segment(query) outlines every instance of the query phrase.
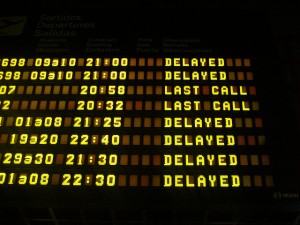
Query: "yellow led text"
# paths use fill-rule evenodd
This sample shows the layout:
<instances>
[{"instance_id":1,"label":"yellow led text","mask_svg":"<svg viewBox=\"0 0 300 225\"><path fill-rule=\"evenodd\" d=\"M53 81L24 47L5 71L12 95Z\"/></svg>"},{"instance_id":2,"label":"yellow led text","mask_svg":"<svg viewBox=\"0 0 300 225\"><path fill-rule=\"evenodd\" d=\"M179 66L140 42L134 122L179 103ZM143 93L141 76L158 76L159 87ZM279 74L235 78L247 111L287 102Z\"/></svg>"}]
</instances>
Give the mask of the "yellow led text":
<instances>
[{"instance_id":1,"label":"yellow led text","mask_svg":"<svg viewBox=\"0 0 300 225\"><path fill-rule=\"evenodd\" d=\"M164 166L213 166L217 165L218 166L236 166L238 161L237 160L237 156L232 154L228 155L221 154L219 155L196 155L198 156L190 155L183 155L178 154L174 155L164 155Z\"/></svg>"},{"instance_id":2,"label":"yellow led text","mask_svg":"<svg viewBox=\"0 0 300 225\"><path fill-rule=\"evenodd\" d=\"M247 95L247 92L245 86L213 86L212 85L211 90L212 95Z\"/></svg>"},{"instance_id":3,"label":"yellow led text","mask_svg":"<svg viewBox=\"0 0 300 225\"><path fill-rule=\"evenodd\" d=\"M176 66L174 67L184 66L188 67L189 66L204 66L217 67L215 66L221 67L225 66L225 60L222 58L193 58L189 60L190 59L184 58L165 58L165 66Z\"/></svg>"},{"instance_id":4,"label":"yellow led text","mask_svg":"<svg viewBox=\"0 0 300 225\"><path fill-rule=\"evenodd\" d=\"M187 86L187 85L182 87L180 86L174 86L173 88L171 87L165 86L165 94L168 95L192 95L190 94L199 95L200 93L200 87L198 86Z\"/></svg>"},{"instance_id":5,"label":"yellow led text","mask_svg":"<svg viewBox=\"0 0 300 225\"><path fill-rule=\"evenodd\" d=\"M164 127L167 128L172 128L170 127L180 128L184 127L185 128L201 128L205 127L224 128L232 128L233 126L232 118L205 118L189 118L183 117L185 118L177 117L172 117L174 118L169 117L165 117L164 120Z\"/></svg>"},{"instance_id":6,"label":"yellow led text","mask_svg":"<svg viewBox=\"0 0 300 225\"><path fill-rule=\"evenodd\" d=\"M247 105L245 101L241 101L241 105L239 102L235 101L230 102L228 101L222 101L224 102L218 101L213 101L213 110L218 111L222 110L225 111L250 111L250 107L248 106Z\"/></svg>"},{"instance_id":7,"label":"yellow led text","mask_svg":"<svg viewBox=\"0 0 300 225\"><path fill-rule=\"evenodd\" d=\"M164 145L167 146L173 145L178 146L194 146L192 145L198 146L202 146L206 145L211 146L211 145L222 146L226 146L224 145L230 146L234 146L235 144L235 137L232 135L199 135L195 136L191 135L164 135Z\"/></svg>"},{"instance_id":8,"label":"yellow led text","mask_svg":"<svg viewBox=\"0 0 300 225\"><path fill-rule=\"evenodd\" d=\"M182 101L184 102L177 101L173 102L173 103L169 101L164 101L164 110L168 111L173 110L182 110L189 111L193 109L194 110L200 110L201 108L200 101Z\"/></svg>"},{"instance_id":9,"label":"yellow led text","mask_svg":"<svg viewBox=\"0 0 300 225\"><path fill-rule=\"evenodd\" d=\"M192 175L164 175L164 187L217 187L224 187L222 188L230 187L239 187L240 185L240 179L238 175L207 175L209 176L203 175L194 176Z\"/></svg>"},{"instance_id":10,"label":"yellow led text","mask_svg":"<svg viewBox=\"0 0 300 225\"><path fill-rule=\"evenodd\" d=\"M204 71L199 72L197 71L190 72L186 71L165 71L165 80L226 80L227 76L225 71L208 71L210 72Z\"/></svg>"}]
</instances>

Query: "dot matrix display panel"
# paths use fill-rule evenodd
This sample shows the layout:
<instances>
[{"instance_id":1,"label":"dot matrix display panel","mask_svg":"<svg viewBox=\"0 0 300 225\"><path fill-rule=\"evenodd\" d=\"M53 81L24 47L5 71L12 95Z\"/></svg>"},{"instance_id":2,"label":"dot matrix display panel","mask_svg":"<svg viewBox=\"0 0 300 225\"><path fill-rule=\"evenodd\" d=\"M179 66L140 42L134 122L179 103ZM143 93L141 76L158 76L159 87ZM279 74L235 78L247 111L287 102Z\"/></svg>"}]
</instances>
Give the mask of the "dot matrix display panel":
<instances>
[{"instance_id":1,"label":"dot matrix display panel","mask_svg":"<svg viewBox=\"0 0 300 225\"><path fill-rule=\"evenodd\" d=\"M270 201L277 201L287 194L298 194L289 188L280 172L280 160L273 141L277 134L272 133L272 120L277 116L268 111L277 104L270 96L272 89L266 84L279 85L269 80L273 69L263 62L269 55L261 52L261 46L267 43L264 36L257 40L253 34L253 27L244 28L239 31L230 30L238 24L236 17L245 19L244 23L250 23L240 14L225 19L224 24L215 24L210 20L202 29L204 35L200 35L193 25L180 21L172 14L159 14L157 18L151 18L147 12L143 15L127 16L124 22L130 32L124 33L124 27L118 25L114 28L103 21L104 15L82 15L77 12L56 14L48 12L31 16L7 16L0 19L12 29L1 28L2 51L0 61L0 188L11 198L22 200L22 192L34 199L47 199L47 193L53 191L62 198L73 197L89 202L101 199L111 203L117 198L124 204L130 199L134 202L153 199L168 203L172 199L187 202L203 199L208 202L229 199L236 201L251 200L252 196ZM223 33L229 31L228 37L215 37L216 33ZM150 29L160 31L153 34L144 27L148 24ZM175 27L182 25L180 33ZM131 21L140 16L141 21ZM11 193L17 193L17 197L11 197ZM230 197L223 197L224 193L229 193ZM167 18L176 22L169 24ZM42 193L37 197L34 191ZM121 194L126 197L115 197ZM96 195L95 200L89 200Z\"/></svg>"}]
</instances>

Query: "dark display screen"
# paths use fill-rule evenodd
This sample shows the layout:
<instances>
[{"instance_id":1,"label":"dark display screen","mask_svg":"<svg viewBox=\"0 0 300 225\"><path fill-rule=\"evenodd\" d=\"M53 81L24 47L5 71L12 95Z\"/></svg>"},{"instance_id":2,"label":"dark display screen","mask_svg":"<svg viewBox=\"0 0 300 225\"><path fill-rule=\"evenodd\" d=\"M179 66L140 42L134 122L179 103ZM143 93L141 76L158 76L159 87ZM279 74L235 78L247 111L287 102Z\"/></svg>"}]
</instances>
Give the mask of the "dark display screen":
<instances>
[{"instance_id":1,"label":"dark display screen","mask_svg":"<svg viewBox=\"0 0 300 225\"><path fill-rule=\"evenodd\" d=\"M10 15L0 17L0 40L1 44L0 59L0 189L5 194L4 201L29 199L39 201L53 201L58 195L60 200L93 202L97 201L127 203L131 201L150 205L150 200L194 202L202 201L212 203L227 200L239 202L265 200L269 202L285 200L298 200L299 178L295 169L298 154L287 146L292 146L290 131L285 128L294 120L287 115L289 105L284 86L280 84L280 71L275 67L276 59L264 24L259 27L254 26L251 20L261 20L265 18L239 14L224 16L224 21L209 20L203 15L193 14L180 19L175 14L162 12L154 16L148 11L129 15L122 13L117 16L123 21L115 26L107 13L83 15L77 12L59 13L47 12L30 16Z\"/></svg>"}]
</instances>

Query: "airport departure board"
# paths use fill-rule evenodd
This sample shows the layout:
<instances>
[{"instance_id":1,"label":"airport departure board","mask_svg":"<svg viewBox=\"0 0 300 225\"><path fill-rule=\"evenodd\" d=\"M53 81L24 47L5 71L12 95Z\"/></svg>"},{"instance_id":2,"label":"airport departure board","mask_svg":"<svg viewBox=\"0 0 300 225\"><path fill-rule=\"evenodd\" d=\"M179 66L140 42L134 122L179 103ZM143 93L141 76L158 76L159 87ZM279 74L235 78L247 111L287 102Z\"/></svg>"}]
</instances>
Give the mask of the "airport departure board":
<instances>
[{"instance_id":1,"label":"airport departure board","mask_svg":"<svg viewBox=\"0 0 300 225\"><path fill-rule=\"evenodd\" d=\"M273 186L273 180L271 175L259 175L239 174L237 167L269 166L270 162L268 152L264 151L265 137L263 130L263 121L259 112L259 106L250 59L208 58L50 58L2 58L1 65L4 70L1 74L1 108L2 112L1 125L4 129L1 135L1 145L8 150L2 153L1 164L10 167L32 167L46 172L33 171L29 173L1 172L1 183L12 185L43 185L104 186L111 187L118 186L197 187L208 188L212 187ZM69 169L76 171L79 167L90 168L98 167L99 171L108 172L96 174L67 173ZM163 174L137 174L130 171L135 167L144 169L158 167ZM67 169L66 173L58 173L50 174L45 171L56 167ZM249 154L237 151L242 146ZM220 174L214 174L223 168L227 168ZM181 174L188 169L192 174ZM119 175L118 167L122 169ZM204 169L205 173L198 173Z\"/></svg>"},{"instance_id":2,"label":"airport departure board","mask_svg":"<svg viewBox=\"0 0 300 225\"><path fill-rule=\"evenodd\" d=\"M46 12L29 16L19 14L0 17L0 186L6 200L27 198L40 200L56 194L62 199L67 196L74 201L81 198L108 201L112 195L121 202L128 198L125 202L158 198L162 201L175 201L169 199L179 199L190 202L201 200L209 202L233 198L238 201L251 200L253 196L257 199L277 200L298 199L300 194L286 186L299 183L292 174L287 184L281 169L280 157L297 158L292 152L279 157L274 140L281 136L273 133L273 120L279 112L273 109L280 100L272 90L276 88L278 80L274 83L270 78L276 79L275 69L268 67L272 56L264 28L251 27L252 22L241 14L224 17L224 21L209 20L195 14L183 18L164 12L155 16L148 12L118 15L121 24L114 25L106 12L82 15L78 12L58 13ZM255 36L254 29L261 29L261 37Z\"/></svg>"}]
</instances>

